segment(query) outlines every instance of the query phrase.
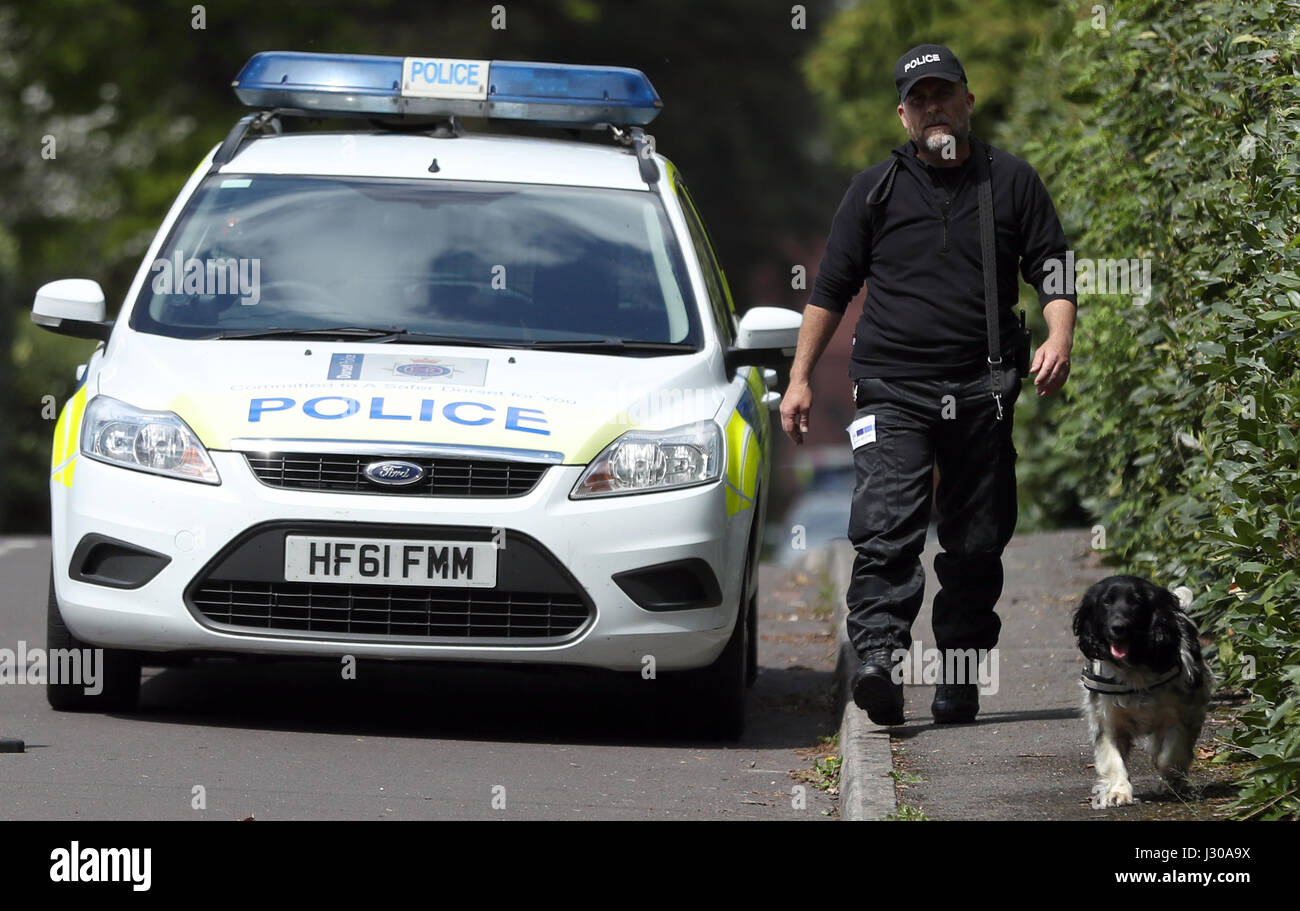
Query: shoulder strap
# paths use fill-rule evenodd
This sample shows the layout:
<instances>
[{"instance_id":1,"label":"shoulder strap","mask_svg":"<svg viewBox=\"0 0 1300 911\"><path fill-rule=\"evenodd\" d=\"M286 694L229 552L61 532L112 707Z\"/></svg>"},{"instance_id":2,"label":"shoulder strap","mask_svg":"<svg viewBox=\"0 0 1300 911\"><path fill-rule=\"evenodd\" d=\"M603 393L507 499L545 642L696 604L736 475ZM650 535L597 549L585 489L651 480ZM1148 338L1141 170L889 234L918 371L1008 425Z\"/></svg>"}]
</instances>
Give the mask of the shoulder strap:
<instances>
[{"instance_id":1,"label":"shoulder strap","mask_svg":"<svg viewBox=\"0 0 1300 911\"><path fill-rule=\"evenodd\" d=\"M1000 368L1002 364L999 322L996 265L995 226L991 188L988 146L971 139L971 154L975 156L975 166L978 189L981 249L988 342L988 362L993 396L996 404L997 420L1003 420Z\"/></svg>"},{"instance_id":2,"label":"shoulder strap","mask_svg":"<svg viewBox=\"0 0 1300 911\"><path fill-rule=\"evenodd\" d=\"M869 206L879 205L887 201L891 193L894 180L899 164L898 156L891 156L890 162L881 178L868 193L866 200Z\"/></svg>"},{"instance_id":3,"label":"shoulder strap","mask_svg":"<svg viewBox=\"0 0 1300 911\"><path fill-rule=\"evenodd\" d=\"M885 207L891 195L896 175L901 162L897 156L892 156L883 174L866 194L865 218L871 237L873 247L877 240L881 222L884 217Z\"/></svg>"}]
</instances>

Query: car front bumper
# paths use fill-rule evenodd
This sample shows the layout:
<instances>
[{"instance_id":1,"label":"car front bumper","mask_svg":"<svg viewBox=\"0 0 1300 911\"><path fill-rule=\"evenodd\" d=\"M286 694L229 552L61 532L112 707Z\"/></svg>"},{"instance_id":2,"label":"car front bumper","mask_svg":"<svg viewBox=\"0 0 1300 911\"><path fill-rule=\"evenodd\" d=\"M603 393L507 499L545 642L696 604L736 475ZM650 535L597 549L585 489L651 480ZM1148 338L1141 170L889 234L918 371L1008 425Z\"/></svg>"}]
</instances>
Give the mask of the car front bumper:
<instances>
[{"instance_id":1,"label":"car front bumper","mask_svg":"<svg viewBox=\"0 0 1300 911\"><path fill-rule=\"evenodd\" d=\"M167 478L78 457L70 486L52 481L54 584L64 622L77 637L94 646L159 652L190 651L324 657L348 655L378 659L488 661L582 665L625 671L645 669L649 655L657 669L674 670L706 666L722 651L736 619L753 509L729 515L721 482L673 491L571 501L568 495L584 468L553 465L527 495L507 498L465 498L320 492L270 487L256 480L242 452L211 452L223 483L217 486ZM231 628L195 608L196 585L222 566L242 541L245 557L261 549L260 572L283 580L282 555L274 552L276 541L295 533L384 538L503 539L502 561L522 557L525 544L569 581L590 615L577 630L541 641L468 636L457 639L376 633L323 633L285 629ZM613 577L625 572L682 561L703 561L718 583L709 606L647 611ZM138 588L122 588L74 578L73 553L87 535L103 536L169 558L164 567ZM516 564L515 578L524 577L537 562ZM512 540L522 546L518 554L510 554Z\"/></svg>"}]
</instances>

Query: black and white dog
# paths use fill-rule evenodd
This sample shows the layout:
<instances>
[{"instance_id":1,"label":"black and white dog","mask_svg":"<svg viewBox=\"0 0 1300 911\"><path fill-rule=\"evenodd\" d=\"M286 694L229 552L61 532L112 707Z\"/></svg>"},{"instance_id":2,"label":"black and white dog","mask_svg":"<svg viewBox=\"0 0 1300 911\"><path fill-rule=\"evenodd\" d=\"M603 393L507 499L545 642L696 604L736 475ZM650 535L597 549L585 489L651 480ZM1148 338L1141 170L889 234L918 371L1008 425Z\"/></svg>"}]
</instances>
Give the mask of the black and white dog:
<instances>
[{"instance_id":1,"label":"black and white dog","mask_svg":"<svg viewBox=\"0 0 1300 911\"><path fill-rule=\"evenodd\" d=\"M1135 738L1146 738L1145 747L1163 781L1177 794L1189 792L1187 775L1209 703L1213 681L1203 659L1196 625L1184 611L1191 601L1191 593L1182 588L1183 597L1134 575L1109 576L1089 588L1073 615L1073 629L1086 662L1081 682L1084 692L1083 705L1093 741L1097 782L1093 789L1093 808L1131 804L1134 796L1125 764Z\"/></svg>"}]
</instances>

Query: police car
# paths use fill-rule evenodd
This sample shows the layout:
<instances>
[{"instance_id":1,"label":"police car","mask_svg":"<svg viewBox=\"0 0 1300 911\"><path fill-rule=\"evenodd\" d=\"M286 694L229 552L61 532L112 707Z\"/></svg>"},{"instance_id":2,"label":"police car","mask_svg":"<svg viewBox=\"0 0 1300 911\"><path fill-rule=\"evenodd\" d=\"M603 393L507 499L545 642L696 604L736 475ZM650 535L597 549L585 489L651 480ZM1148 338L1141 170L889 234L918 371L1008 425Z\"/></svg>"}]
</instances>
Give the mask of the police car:
<instances>
[{"instance_id":1,"label":"police car","mask_svg":"<svg viewBox=\"0 0 1300 911\"><path fill-rule=\"evenodd\" d=\"M663 105L644 74L632 69L495 61L263 52L250 59L233 85L249 112L182 187L111 322L99 284L83 279L56 280L37 291L32 320L56 333L101 340L55 426L51 474L53 568L48 610L50 648L104 648L103 691L52 682L48 696L55 709L123 709L136 704L143 665L206 653L593 666L660 680L718 735L738 736L755 664L757 555L767 496L776 371L794 348L800 316L779 308L752 308L738 321L727 283L681 175L643 130ZM513 122L512 135L467 132L464 117Z\"/></svg>"}]
</instances>

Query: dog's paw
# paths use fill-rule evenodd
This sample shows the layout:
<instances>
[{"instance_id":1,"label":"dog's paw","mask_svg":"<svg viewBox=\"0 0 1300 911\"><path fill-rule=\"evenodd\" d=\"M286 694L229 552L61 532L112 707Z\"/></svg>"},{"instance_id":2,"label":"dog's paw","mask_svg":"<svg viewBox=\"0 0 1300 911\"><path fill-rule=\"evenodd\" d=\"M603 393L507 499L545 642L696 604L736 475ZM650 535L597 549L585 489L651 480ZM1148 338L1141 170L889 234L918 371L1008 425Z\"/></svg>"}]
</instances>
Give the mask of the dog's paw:
<instances>
[{"instance_id":1,"label":"dog's paw","mask_svg":"<svg viewBox=\"0 0 1300 911\"><path fill-rule=\"evenodd\" d=\"M1102 809L1106 807L1132 805L1134 801L1131 785L1126 781L1112 786L1109 782L1101 781L1095 784L1092 790L1092 808L1097 809Z\"/></svg>"},{"instance_id":2,"label":"dog's paw","mask_svg":"<svg viewBox=\"0 0 1300 911\"><path fill-rule=\"evenodd\" d=\"M1170 776L1163 779L1163 784L1172 795L1180 799L1187 800L1199 799L1202 795L1202 788L1190 782L1187 778Z\"/></svg>"}]
</instances>

